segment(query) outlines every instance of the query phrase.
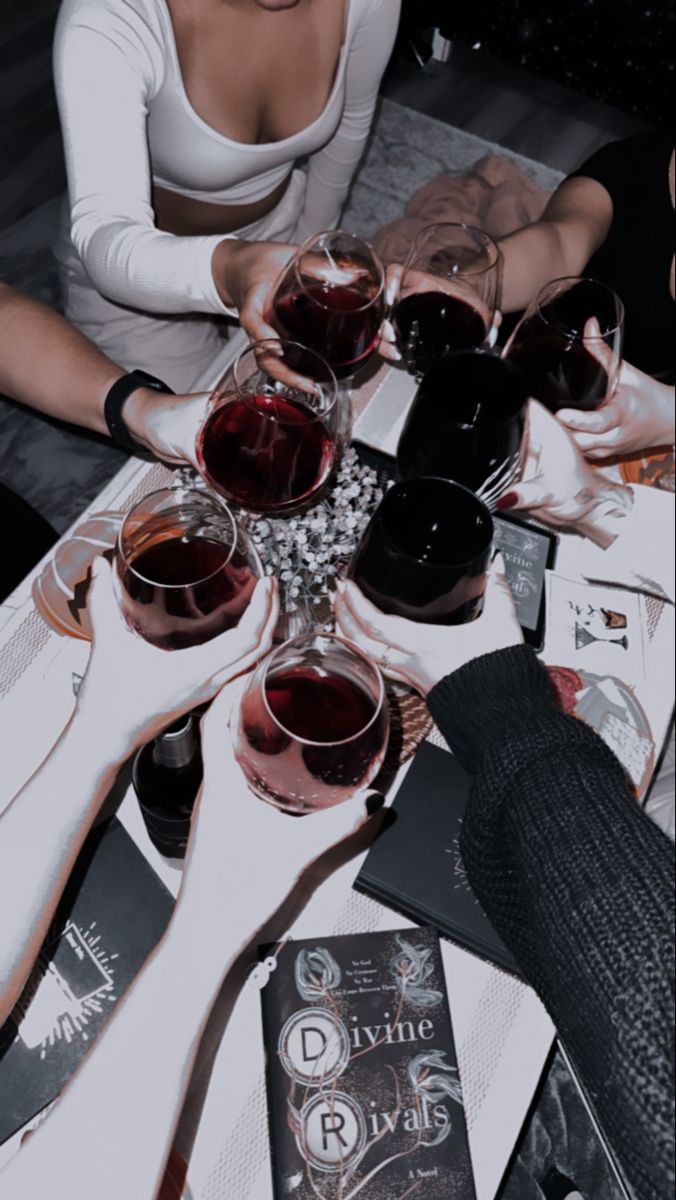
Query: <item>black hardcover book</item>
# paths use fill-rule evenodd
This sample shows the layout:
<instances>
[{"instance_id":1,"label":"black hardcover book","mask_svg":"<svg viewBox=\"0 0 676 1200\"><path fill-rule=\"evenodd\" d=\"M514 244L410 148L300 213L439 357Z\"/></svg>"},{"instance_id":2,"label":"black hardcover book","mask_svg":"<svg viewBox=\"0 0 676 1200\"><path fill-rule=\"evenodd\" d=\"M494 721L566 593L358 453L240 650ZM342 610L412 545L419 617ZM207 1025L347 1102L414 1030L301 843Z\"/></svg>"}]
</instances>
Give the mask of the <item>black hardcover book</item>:
<instances>
[{"instance_id":1,"label":"black hardcover book","mask_svg":"<svg viewBox=\"0 0 676 1200\"><path fill-rule=\"evenodd\" d=\"M173 908L173 899L118 820L114 819L90 835L78 859L34 969L14 1011L0 1031L0 1145L58 1095L101 1030L118 999L123 995L165 930Z\"/></svg>"},{"instance_id":2,"label":"black hardcover book","mask_svg":"<svg viewBox=\"0 0 676 1200\"><path fill-rule=\"evenodd\" d=\"M479 956L519 975L516 963L481 908L468 882L459 847L459 838L470 789L470 778L453 755L425 741L419 749L392 805L398 819L374 843L354 886L417 922L434 927L443 935Z\"/></svg>"},{"instance_id":3,"label":"black hardcover book","mask_svg":"<svg viewBox=\"0 0 676 1200\"><path fill-rule=\"evenodd\" d=\"M401 1200L411 1197L427 1200L476 1200L458 1071L438 937L431 929L341 937L287 944L263 995L263 1020L267 1054L269 1114L275 1200L353 1200Z\"/></svg>"}]
</instances>

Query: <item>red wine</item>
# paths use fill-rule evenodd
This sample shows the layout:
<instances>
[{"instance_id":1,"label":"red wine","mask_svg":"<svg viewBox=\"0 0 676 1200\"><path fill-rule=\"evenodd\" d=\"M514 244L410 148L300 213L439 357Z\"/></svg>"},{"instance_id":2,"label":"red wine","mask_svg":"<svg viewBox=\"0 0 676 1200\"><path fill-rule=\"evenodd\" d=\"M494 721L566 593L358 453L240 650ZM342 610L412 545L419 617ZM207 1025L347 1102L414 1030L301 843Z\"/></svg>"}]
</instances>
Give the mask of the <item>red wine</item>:
<instances>
[{"instance_id":1,"label":"red wine","mask_svg":"<svg viewBox=\"0 0 676 1200\"><path fill-rule=\"evenodd\" d=\"M271 675L266 682L266 705L258 692L245 697L241 718L242 750L240 760L246 775L258 793L282 807L305 810L332 806L372 779L382 763L387 733L387 711L385 705L378 711L375 699L360 682L348 675L311 666L289 666Z\"/></svg>"},{"instance_id":2,"label":"red wine","mask_svg":"<svg viewBox=\"0 0 676 1200\"><path fill-rule=\"evenodd\" d=\"M281 336L295 340L319 354L329 363L338 379L350 377L362 367L375 350L383 315L382 303L368 303L369 297L355 287L311 284L301 290L284 293L275 299L273 322Z\"/></svg>"},{"instance_id":3,"label":"red wine","mask_svg":"<svg viewBox=\"0 0 676 1200\"><path fill-rule=\"evenodd\" d=\"M122 594L121 607L127 621L145 640L164 649L178 649L205 642L237 624L249 602L256 582L253 572L238 550L233 551L224 543L201 536L192 536L188 538L172 537L145 548L121 571Z\"/></svg>"},{"instance_id":4,"label":"red wine","mask_svg":"<svg viewBox=\"0 0 676 1200\"><path fill-rule=\"evenodd\" d=\"M440 292L413 293L398 302L394 309L393 320L398 347L410 372L421 377L443 356L455 351L477 348L483 344L487 335L487 328L483 317L471 304L455 296Z\"/></svg>"},{"instance_id":5,"label":"red wine","mask_svg":"<svg viewBox=\"0 0 676 1200\"><path fill-rule=\"evenodd\" d=\"M235 398L213 412L204 428L199 449L200 461L208 482L223 496L248 510L262 513L277 512L306 500L323 484L332 468L335 455L335 444L324 423L303 402L280 395L254 395L245 399Z\"/></svg>"},{"instance_id":6,"label":"red wine","mask_svg":"<svg viewBox=\"0 0 676 1200\"><path fill-rule=\"evenodd\" d=\"M350 568L350 574L366 597L381 611L421 622L454 625L471 621L481 613L494 530L491 514L470 491L442 478L419 477L400 481L386 493L365 531Z\"/></svg>"},{"instance_id":7,"label":"red wine","mask_svg":"<svg viewBox=\"0 0 676 1200\"><path fill-rule=\"evenodd\" d=\"M587 411L598 409L608 392L609 382L607 372L580 342L572 341L561 334L542 331L542 322L535 316L518 330L507 354L508 359L520 369L530 395L534 397L553 413L565 408Z\"/></svg>"}]
</instances>

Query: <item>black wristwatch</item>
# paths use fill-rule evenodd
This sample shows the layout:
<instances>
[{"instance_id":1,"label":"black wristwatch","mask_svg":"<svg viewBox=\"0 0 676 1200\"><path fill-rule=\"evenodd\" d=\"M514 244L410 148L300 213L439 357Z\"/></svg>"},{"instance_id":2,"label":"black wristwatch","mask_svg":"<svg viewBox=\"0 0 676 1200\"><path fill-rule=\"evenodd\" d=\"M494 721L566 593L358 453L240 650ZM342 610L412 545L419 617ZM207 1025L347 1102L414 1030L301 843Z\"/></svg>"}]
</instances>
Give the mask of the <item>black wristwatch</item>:
<instances>
[{"instance_id":1,"label":"black wristwatch","mask_svg":"<svg viewBox=\"0 0 676 1200\"><path fill-rule=\"evenodd\" d=\"M118 445L134 454L146 454L148 450L131 435L123 417L123 407L130 395L140 388L149 388L165 394L175 394L164 382L142 370L135 370L116 381L109 390L104 403L104 416L110 436Z\"/></svg>"}]
</instances>

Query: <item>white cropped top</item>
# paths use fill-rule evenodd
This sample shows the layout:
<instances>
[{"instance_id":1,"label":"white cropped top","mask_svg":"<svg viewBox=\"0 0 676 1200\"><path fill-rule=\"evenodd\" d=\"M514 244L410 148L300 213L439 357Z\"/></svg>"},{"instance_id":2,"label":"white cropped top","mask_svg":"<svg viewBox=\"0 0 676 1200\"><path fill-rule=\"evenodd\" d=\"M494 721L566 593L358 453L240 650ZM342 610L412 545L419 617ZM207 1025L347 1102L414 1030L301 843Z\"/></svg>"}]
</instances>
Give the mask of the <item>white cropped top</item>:
<instances>
[{"instance_id":1,"label":"white cropped top","mask_svg":"<svg viewBox=\"0 0 676 1200\"><path fill-rule=\"evenodd\" d=\"M223 235L180 237L155 229L151 197L152 183L193 199L219 204L256 202L273 192L300 157L310 156L304 206L296 231L298 241L336 224L369 133L379 86L396 35L401 0L349 0L345 35L332 92L321 116L296 135L275 143L247 144L233 141L209 126L192 108L184 88L171 19L165 0L63 0L57 24L54 52L54 73L66 155L73 247L92 283L102 294L119 303L152 312L173 313L191 311L218 313L226 311L212 279L211 258Z\"/></svg>"}]
</instances>

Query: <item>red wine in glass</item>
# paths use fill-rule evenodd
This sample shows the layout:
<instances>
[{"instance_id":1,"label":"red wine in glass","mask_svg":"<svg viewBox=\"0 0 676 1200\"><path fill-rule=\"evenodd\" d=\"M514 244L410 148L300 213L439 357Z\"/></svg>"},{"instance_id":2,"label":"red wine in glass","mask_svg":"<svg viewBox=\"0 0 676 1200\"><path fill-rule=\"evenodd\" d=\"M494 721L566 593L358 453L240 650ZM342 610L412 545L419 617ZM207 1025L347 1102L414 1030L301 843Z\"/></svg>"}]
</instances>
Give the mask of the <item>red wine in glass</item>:
<instances>
[{"instance_id":1,"label":"red wine in glass","mask_svg":"<svg viewBox=\"0 0 676 1200\"><path fill-rule=\"evenodd\" d=\"M253 790L258 796L286 810L301 812L333 806L369 784L382 764L387 740L388 721L383 682L373 664L346 643L327 635L306 635L283 645L257 674L242 700L236 746L238 759ZM320 658L312 649L313 642L325 648ZM298 653L299 643L310 646L308 654Z\"/></svg>"},{"instance_id":2,"label":"red wine in glass","mask_svg":"<svg viewBox=\"0 0 676 1200\"><path fill-rule=\"evenodd\" d=\"M484 317L471 303L457 296L441 292L426 291L407 295L396 304L392 318L399 350L410 373L421 377L443 356L456 351L477 348L484 344L488 333Z\"/></svg>"},{"instance_id":3,"label":"red wine in glass","mask_svg":"<svg viewBox=\"0 0 676 1200\"><path fill-rule=\"evenodd\" d=\"M607 371L589 352L583 344L570 340L563 335L549 332L536 317L525 323L509 349L508 358L521 372L531 396L538 399L552 414L565 407L589 412L598 408L608 393L609 381Z\"/></svg>"},{"instance_id":4,"label":"red wine in glass","mask_svg":"<svg viewBox=\"0 0 676 1200\"><path fill-rule=\"evenodd\" d=\"M467 623L480 615L487 578L494 528L489 510L469 489L443 478L420 477L400 481L386 493L367 527L351 564L349 573L366 597L381 611L421 622L452 625Z\"/></svg>"},{"instance_id":5,"label":"red wine in glass","mask_svg":"<svg viewBox=\"0 0 676 1200\"><path fill-rule=\"evenodd\" d=\"M357 289L346 286L332 286L315 283L283 294L275 300L273 323L282 337L294 340L323 355L339 380L351 377L366 363L376 349L383 314L380 306L371 304L365 307L364 295Z\"/></svg>"},{"instance_id":6,"label":"red wine in glass","mask_svg":"<svg viewBox=\"0 0 676 1200\"><path fill-rule=\"evenodd\" d=\"M128 623L147 641L163 649L174 650L202 643L236 625L249 603L257 579L239 550L231 551L227 544L201 536L164 538L131 558L121 574L122 594L121 606Z\"/></svg>"},{"instance_id":7,"label":"red wine in glass","mask_svg":"<svg viewBox=\"0 0 676 1200\"><path fill-rule=\"evenodd\" d=\"M398 346L407 370L420 379L441 358L450 353L479 348L486 343L495 313L499 283L500 253L495 242L483 231L463 223L442 222L426 226L417 235L404 264L392 317Z\"/></svg>"},{"instance_id":8,"label":"red wine in glass","mask_svg":"<svg viewBox=\"0 0 676 1200\"><path fill-rule=\"evenodd\" d=\"M614 390L622 356L623 306L616 294L607 286L590 279L565 278L553 281L543 288L518 325L505 350L505 357L519 368L530 394L554 413L564 408L588 411L597 409ZM596 332L590 332L592 321Z\"/></svg>"},{"instance_id":9,"label":"red wine in glass","mask_svg":"<svg viewBox=\"0 0 676 1200\"><path fill-rule=\"evenodd\" d=\"M270 320L281 335L321 355L328 363L337 379L349 379L363 367L376 349L384 313L384 267L369 245L353 235L341 230L320 233L301 246L285 269L276 288Z\"/></svg>"},{"instance_id":10,"label":"red wine in glass","mask_svg":"<svg viewBox=\"0 0 676 1200\"><path fill-rule=\"evenodd\" d=\"M119 532L115 555L115 587L121 611L129 626L145 640L165 650L176 650L205 642L237 624L263 571L253 546L224 504L205 492L180 487L159 490L142 498L128 513Z\"/></svg>"},{"instance_id":11,"label":"red wine in glass","mask_svg":"<svg viewBox=\"0 0 676 1200\"><path fill-rule=\"evenodd\" d=\"M333 433L314 411L293 395L273 394L234 394L212 412L204 425L198 447L199 462L205 478L218 493L247 510L259 513L279 513L312 497L325 482L333 466L336 448Z\"/></svg>"}]
</instances>

